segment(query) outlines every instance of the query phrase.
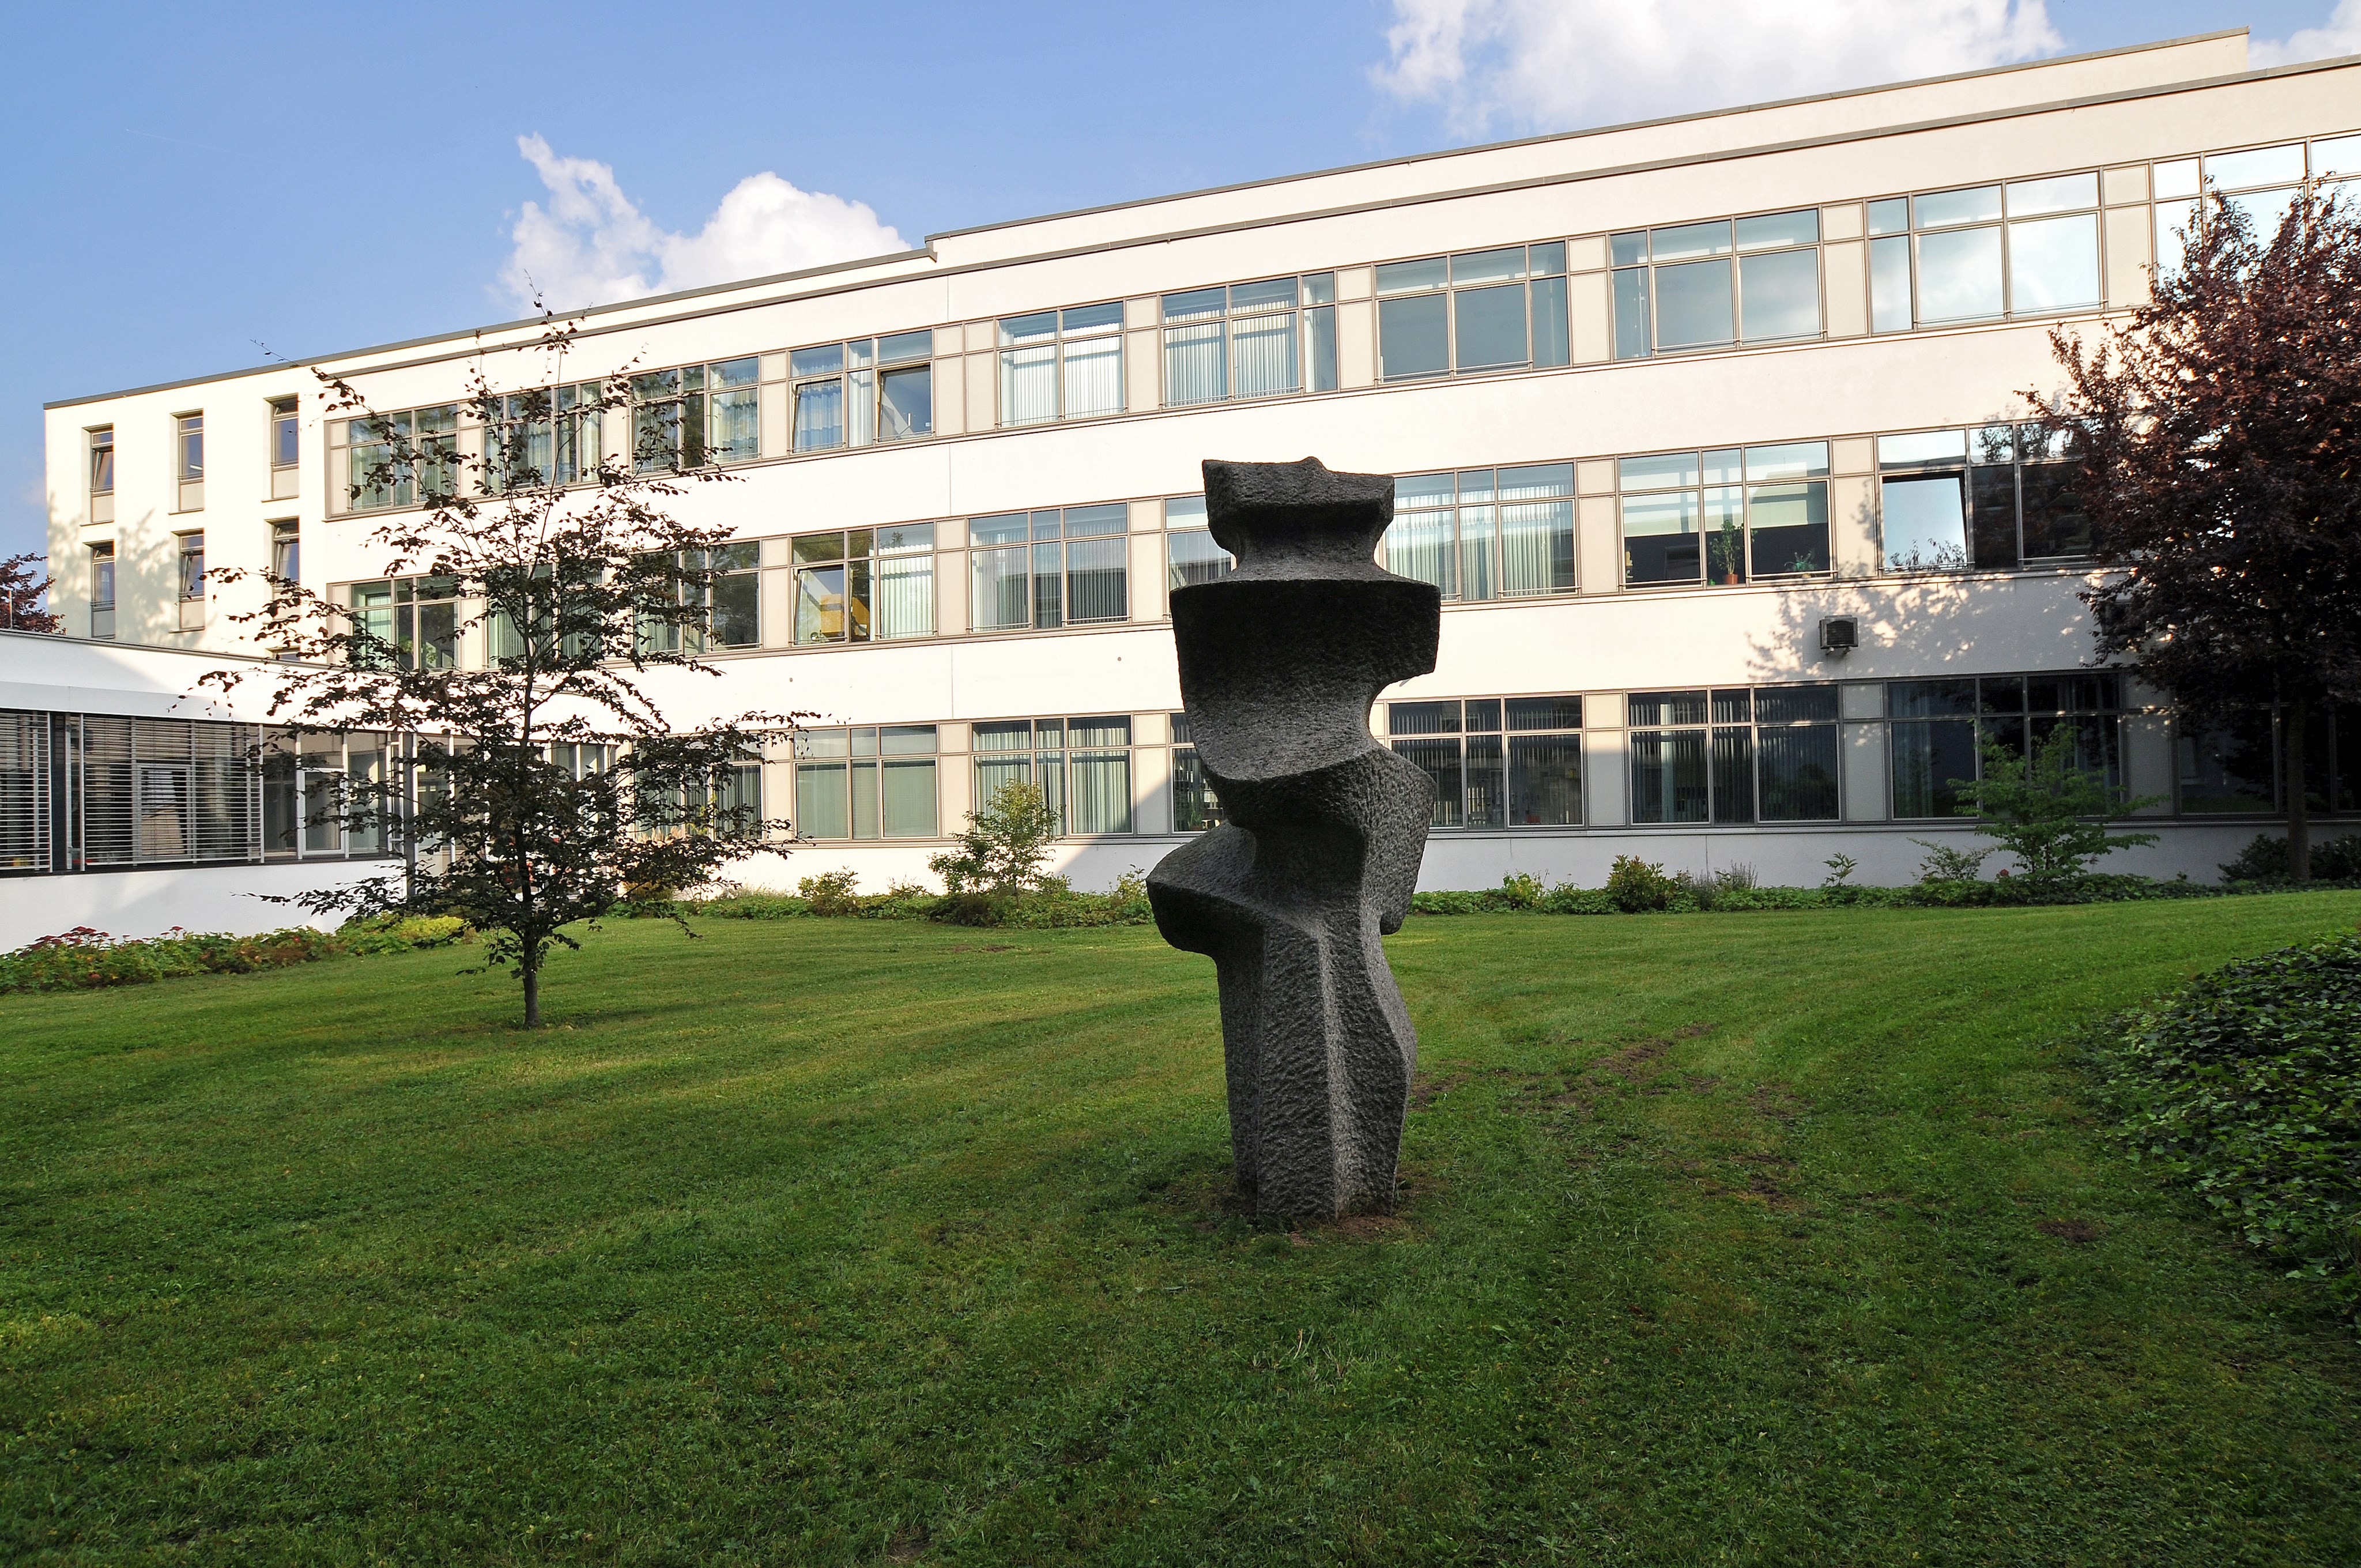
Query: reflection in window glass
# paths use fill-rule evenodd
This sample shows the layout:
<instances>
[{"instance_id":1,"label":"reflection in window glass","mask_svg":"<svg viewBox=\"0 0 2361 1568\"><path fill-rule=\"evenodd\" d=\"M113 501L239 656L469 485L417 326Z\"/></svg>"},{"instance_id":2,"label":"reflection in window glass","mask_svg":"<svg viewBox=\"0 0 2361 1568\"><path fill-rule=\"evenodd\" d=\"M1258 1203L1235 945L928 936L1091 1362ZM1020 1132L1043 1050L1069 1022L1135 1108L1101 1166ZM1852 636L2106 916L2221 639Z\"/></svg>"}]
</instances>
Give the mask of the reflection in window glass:
<instances>
[{"instance_id":1,"label":"reflection in window glass","mask_svg":"<svg viewBox=\"0 0 2361 1568\"><path fill-rule=\"evenodd\" d=\"M1923 234L1918 240L1918 318L1925 325L2000 316L2004 308L2001 230L1995 226Z\"/></svg>"},{"instance_id":2,"label":"reflection in window glass","mask_svg":"<svg viewBox=\"0 0 2361 1568\"><path fill-rule=\"evenodd\" d=\"M1817 252L1807 248L1742 257L1739 265L1744 337L1750 342L1817 335L1821 332L1820 296Z\"/></svg>"},{"instance_id":3,"label":"reflection in window glass","mask_svg":"<svg viewBox=\"0 0 2361 1568\"><path fill-rule=\"evenodd\" d=\"M2019 313L2086 307L2100 303L2097 217L2092 214L2010 224L2009 239L2012 308Z\"/></svg>"},{"instance_id":4,"label":"reflection in window glass","mask_svg":"<svg viewBox=\"0 0 2361 1568\"><path fill-rule=\"evenodd\" d=\"M1728 345L1734 340L1730 262L1718 259L1655 267L1655 309L1658 346L1668 349Z\"/></svg>"}]
</instances>

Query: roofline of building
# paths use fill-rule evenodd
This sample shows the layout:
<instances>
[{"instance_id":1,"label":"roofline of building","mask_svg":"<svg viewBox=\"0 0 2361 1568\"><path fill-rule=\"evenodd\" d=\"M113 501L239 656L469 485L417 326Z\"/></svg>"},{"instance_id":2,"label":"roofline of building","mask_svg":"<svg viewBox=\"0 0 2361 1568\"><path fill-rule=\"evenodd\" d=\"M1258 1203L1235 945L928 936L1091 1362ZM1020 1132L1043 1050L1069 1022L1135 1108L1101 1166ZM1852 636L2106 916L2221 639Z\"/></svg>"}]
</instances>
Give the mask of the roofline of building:
<instances>
[{"instance_id":1,"label":"roofline of building","mask_svg":"<svg viewBox=\"0 0 2361 1568\"><path fill-rule=\"evenodd\" d=\"M1627 164L1524 177L1514 181L1448 189L1106 240L1070 247L963 264L923 275L943 277L1278 225L1742 158L2043 114L2361 64L2361 55L2350 55L1979 112L1750 146L1695 152ZM463 341L535 325L534 318L520 320L120 389L47 401L41 407L48 411L249 377ZM603 315L915 259L933 259L935 236L926 247L562 313L560 320ZM1785 102L1800 104L2155 49L2235 35L2246 29L2229 31L2000 68ZM463 348L385 365L357 367L356 374L381 373L463 356L473 350ZM776 297L740 302L667 319L690 320L785 302ZM841 288L793 297L806 300L898 280L862 280ZM1455 155L1445 151L1353 167L1369 169ZM1606 133L1598 129L1495 145L1509 147ZM1677 118L1702 119L1748 111L1733 108ZM1159 197L1120 205L1146 207L1181 197ZM1298 175L1253 183L1274 184L1317 175ZM1016 227L1048 219L1028 219L993 227Z\"/></svg>"},{"instance_id":2,"label":"roofline of building","mask_svg":"<svg viewBox=\"0 0 2361 1568\"><path fill-rule=\"evenodd\" d=\"M1286 183L1367 172L1389 168L1654 128L1722 117L1788 108L2180 47L2247 34L2244 27L2072 55L2057 56L1971 71L1642 120L1408 155L1088 207L1020 219L933 233L927 236L929 247L941 240L1264 188Z\"/></svg>"}]
</instances>

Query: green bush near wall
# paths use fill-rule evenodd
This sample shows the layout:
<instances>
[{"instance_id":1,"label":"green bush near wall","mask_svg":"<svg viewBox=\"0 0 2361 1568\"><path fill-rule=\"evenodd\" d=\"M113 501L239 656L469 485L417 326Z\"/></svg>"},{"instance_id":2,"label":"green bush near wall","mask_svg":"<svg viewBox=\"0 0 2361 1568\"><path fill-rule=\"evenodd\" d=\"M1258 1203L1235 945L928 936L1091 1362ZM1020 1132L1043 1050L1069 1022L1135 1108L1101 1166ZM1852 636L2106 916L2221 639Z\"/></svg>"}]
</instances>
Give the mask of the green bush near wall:
<instances>
[{"instance_id":1,"label":"green bush near wall","mask_svg":"<svg viewBox=\"0 0 2361 1568\"><path fill-rule=\"evenodd\" d=\"M118 940L84 927L0 956L0 993L99 989L208 973L246 973L342 957L407 951L457 943L469 934L465 923L454 917L386 916L350 923L333 934L301 926L249 937L175 931L153 939Z\"/></svg>"}]
</instances>

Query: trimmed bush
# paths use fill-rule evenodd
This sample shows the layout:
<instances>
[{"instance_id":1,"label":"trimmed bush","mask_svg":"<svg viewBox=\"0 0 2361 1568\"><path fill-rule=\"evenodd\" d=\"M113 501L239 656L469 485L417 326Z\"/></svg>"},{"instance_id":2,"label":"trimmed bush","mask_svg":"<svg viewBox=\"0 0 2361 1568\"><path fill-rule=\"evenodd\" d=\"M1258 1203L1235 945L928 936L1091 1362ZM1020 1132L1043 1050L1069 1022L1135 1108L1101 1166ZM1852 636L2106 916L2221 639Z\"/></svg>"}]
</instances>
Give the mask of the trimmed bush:
<instances>
[{"instance_id":1,"label":"trimmed bush","mask_svg":"<svg viewBox=\"0 0 2361 1568\"><path fill-rule=\"evenodd\" d=\"M2196 1191L2245 1241L2301 1276L2323 1280L2345 1313L2361 1309L2361 935L2348 935L2310 946L2288 948L2206 974L2152 1010L2128 1014L2108 1026L2092 1058L2136 1156Z\"/></svg>"},{"instance_id":2,"label":"trimmed bush","mask_svg":"<svg viewBox=\"0 0 2361 1568\"><path fill-rule=\"evenodd\" d=\"M249 937L174 931L150 939L118 939L86 927L51 937L0 957L0 993L93 989L206 973L245 973L346 956L375 954L450 945L470 934L465 923L454 917L387 915L351 923L334 934L302 926Z\"/></svg>"},{"instance_id":3,"label":"trimmed bush","mask_svg":"<svg viewBox=\"0 0 2361 1568\"><path fill-rule=\"evenodd\" d=\"M2289 879L2289 847L2285 835L2257 834L2233 861L2219 867L2226 881L2277 881ZM2311 870L2314 881L2361 881L2361 835L2349 834L2337 839L2313 842L2311 854Z\"/></svg>"}]
</instances>

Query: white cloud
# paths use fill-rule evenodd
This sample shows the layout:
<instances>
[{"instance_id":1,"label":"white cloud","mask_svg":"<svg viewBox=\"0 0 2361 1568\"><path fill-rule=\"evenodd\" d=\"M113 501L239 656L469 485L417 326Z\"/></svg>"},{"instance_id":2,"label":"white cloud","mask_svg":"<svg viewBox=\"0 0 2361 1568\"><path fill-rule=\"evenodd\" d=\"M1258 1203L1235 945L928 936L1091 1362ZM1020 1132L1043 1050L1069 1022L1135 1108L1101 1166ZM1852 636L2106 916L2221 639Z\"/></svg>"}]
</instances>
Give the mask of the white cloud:
<instances>
[{"instance_id":1,"label":"white cloud","mask_svg":"<svg viewBox=\"0 0 2361 1568\"><path fill-rule=\"evenodd\" d=\"M1456 131L1473 134L1499 126L1542 131L1647 118L1971 70L2035 58L2062 48L2041 0L1393 0L1397 21L1388 33L1391 61L1373 73L1378 84L1403 99L1441 104Z\"/></svg>"},{"instance_id":2,"label":"white cloud","mask_svg":"<svg viewBox=\"0 0 2361 1568\"><path fill-rule=\"evenodd\" d=\"M541 136L519 137L518 147L548 188L548 203L525 203L511 232L513 250L500 280L520 308L530 308L537 292L552 308L565 310L808 268L910 248L895 229L881 223L869 205L829 194L806 192L770 171L749 176L726 194L701 231L693 235L664 230L645 216L619 187L610 166L592 159L557 157Z\"/></svg>"},{"instance_id":3,"label":"white cloud","mask_svg":"<svg viewBox=\"0 0 2361 1568\"><path fill-rule=\"evenodd\" d=\"M2284 40L2249 40L2249 64L2258 68L2361 53L2361 0L2341 0L2325 27L2299 30Z\"/></svg>"}]
</instances>

